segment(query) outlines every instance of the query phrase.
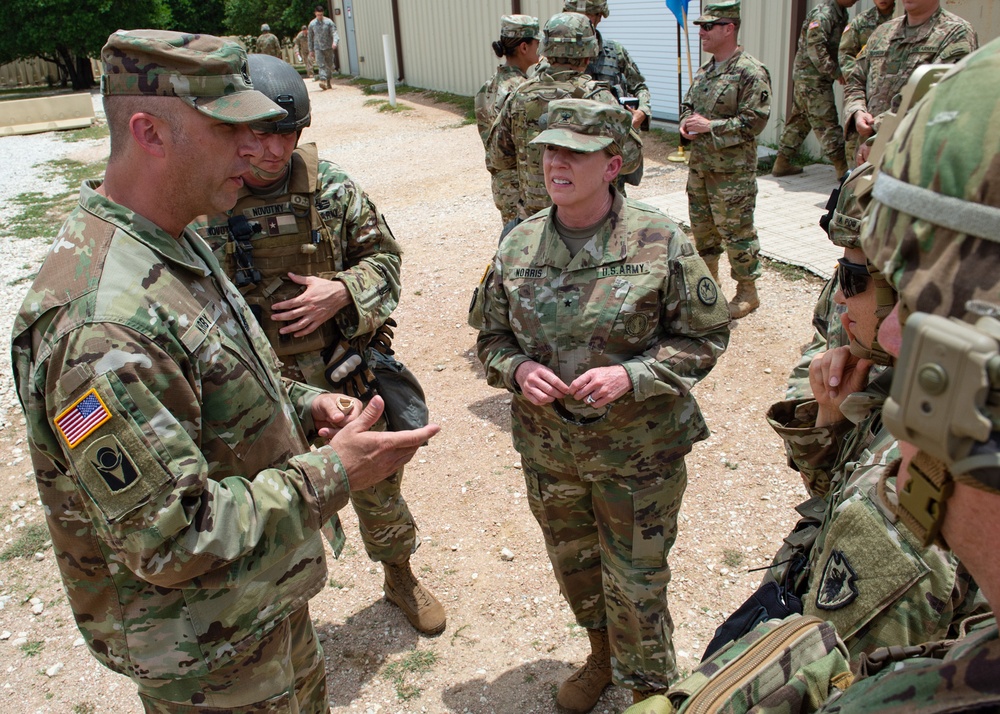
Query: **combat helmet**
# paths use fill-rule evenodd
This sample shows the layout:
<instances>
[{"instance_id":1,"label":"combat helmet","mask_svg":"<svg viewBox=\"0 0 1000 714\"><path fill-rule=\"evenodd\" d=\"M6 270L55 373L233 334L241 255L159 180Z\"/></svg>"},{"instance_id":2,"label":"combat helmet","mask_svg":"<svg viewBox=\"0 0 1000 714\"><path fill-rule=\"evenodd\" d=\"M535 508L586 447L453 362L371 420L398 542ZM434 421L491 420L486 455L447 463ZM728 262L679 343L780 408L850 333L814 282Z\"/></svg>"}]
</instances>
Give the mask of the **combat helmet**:
<instances>
[{"instance_id":1,"label":"combat helmet","mask_svg":"<svg viewBox=\"0 0 1000 714\"><path fill-rule=\"evenodd\" d=\"M541 51L548 59L568 58L577 60L591 59L597 56L599 49L594 29L590 21L585 15L570 12L555 14L545 23Z\"/></svg>"},{"instance_id":2,"label":"combat helmet","mask_svg":"<svg viewBox=\"0 0 1000 714\"><path fill-rule=\"evenodd\" d=\"M1000 132L996 130L1000 104L1000 85L994 80L1000 70L1000 41L994 41L953 68L903 120L883 155L873 186L871 207L862 227L861 242L868 258L883 272L899 293L903 339L891 393L883 411L883 419L894 435L918 447L909 469L909 479L898 493L898 504L883 494L882 498L923 541L944 544L939 532L954 481L1000 494L1000 424L994 399L1000 388L1000 219Z\"/></svg>"},{"instance_id":3,"label":"combat helmet","mask_svg":"<svg viewBox=\"0 0 1000 714\"><path fill-rule=\"evenodd\" d=\"M255 122L251 127L256 131L267 133L289 133L299 131L311 124L310 102L306 85L297 71L290 64L274 56L263 54L249 54L248 59L250 77L255 88L288 112L287 116L279 121Z\"/></svg>"},{"instance_id":4,"label":"combat helmet","mask_svg":"<svg viewBox=\"0 0 1000 714\"><path fill-rule=\"evenodd\" d=\"M607 0L564 0L563 12L569 12L578 13L586 15L599 15L605 18L609 17L610 13L608 6Z\"/></svg>"}]
</instances>

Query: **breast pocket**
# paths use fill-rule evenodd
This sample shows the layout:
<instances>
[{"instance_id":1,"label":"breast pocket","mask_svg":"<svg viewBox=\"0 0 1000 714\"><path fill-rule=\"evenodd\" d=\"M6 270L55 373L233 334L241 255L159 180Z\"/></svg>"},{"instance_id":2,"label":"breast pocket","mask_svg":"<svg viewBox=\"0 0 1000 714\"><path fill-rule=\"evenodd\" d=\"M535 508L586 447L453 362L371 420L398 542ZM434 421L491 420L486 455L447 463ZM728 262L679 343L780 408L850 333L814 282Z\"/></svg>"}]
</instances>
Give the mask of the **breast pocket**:
<instances>
[{"instance_id":1,"label":"breast pocket","mask_svg":"<svg viewBox=\"0 0 1000 714\"><path fill-rule=\"evenodd\" d=\"M716 98L715 107L715 116L711 118L726 118L734 116L738 112L740 79L738 75L720 77L718 81L720 88Z\"/></svg>"},{"instance_id":2,"label":"breast pocket","mask_svg":"<svg viewBox=\"0 0 1000 714\"><path fill-rule=\"evenodd\" d=\"M509 296L509 317L511 328L525 354L546 365L547 359L552 353L552 348L543 329L543 313L547 311L551 313L555 295L551 287L547 285L524 282L512 286Z\"/></svg>"},{"instance_id":3,"label":"breast pocket","mask_svg":"<svg viewBox=\"0 0 1000 714\"><path fill-rule=\"evenodd\" d=\"M596 351L632 355L644 351L658 328L660 303L658 290L640 286L618 279L613 287L606 303L591 346Z\"/></svg>"}]
</instances>

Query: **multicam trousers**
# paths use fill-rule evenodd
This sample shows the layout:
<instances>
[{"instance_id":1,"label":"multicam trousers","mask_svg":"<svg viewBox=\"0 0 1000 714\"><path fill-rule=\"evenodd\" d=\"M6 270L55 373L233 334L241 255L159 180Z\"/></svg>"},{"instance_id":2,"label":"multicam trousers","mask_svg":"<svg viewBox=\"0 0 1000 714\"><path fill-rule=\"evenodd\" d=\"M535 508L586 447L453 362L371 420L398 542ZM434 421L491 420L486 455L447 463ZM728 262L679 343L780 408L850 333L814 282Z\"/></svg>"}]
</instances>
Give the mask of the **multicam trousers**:
<instances>
[{"instance_id":1,"label":"multicam trousers","mask_svg":"<svg viewBox=\"0 0 1000 714\"><path fill-rule=\"evenodd\" d=\"M588 481L571 471L557 473L539 468L521 454L530 508L541 528L556 579L580 626L590 629L608 629L612 655L613 679L618 685L640 691L666 689L678 675L672 639L673 623L667 606L666 593L671 573L666 559L677 535L677 518L687 481L684 457L675 460L659 473L623 476Z\"/></svg>"},{"instance_id":2,"label":"multicam trousers","mask_svg":"<svg viewBox=\"0 0 1000 714\"><path fill-rule=\"evenodd\" d=\"M719 173L703 171L690 167L687 188L691 226L697 249L702 256L717 255L725 251L729 258L732 279L738 280L755 280L763 273L759 259L760 245L754 225L754 215L757 191L756 176L752 173Z\"/></svg>"},{"instance_id":3,"label":"multicam trousers","mask_svg":"<svg viewBox=\"0 0 1000 714\"><path fill-rule=\"evenodd\" d=\"M310 618L308 606L303 606L228 665L198 679L138 680L139 696L146 714L316 714L329 711L327 696L324 654Z\"/></svg>"}]
</instances>

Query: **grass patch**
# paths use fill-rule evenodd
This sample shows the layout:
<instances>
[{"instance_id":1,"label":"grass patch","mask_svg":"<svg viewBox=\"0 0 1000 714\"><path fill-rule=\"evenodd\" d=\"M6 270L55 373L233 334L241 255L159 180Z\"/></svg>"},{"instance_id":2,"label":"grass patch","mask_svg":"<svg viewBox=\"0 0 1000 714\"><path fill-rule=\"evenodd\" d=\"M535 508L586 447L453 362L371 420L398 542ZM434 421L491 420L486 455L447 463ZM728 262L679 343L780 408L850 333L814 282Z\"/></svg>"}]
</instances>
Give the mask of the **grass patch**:
<instances>
[{"instance_id":1,"label":"grass patch","mask_svg":"<svg viewBox=\"0 0 1000 714\"><path fill-rule=\"evenodd\" d=\"M743 564L744 556L740 550L731 548L723 548L723 563L732 570L739 567Z\"/></svg>"},{"instance_id":2,"label":"grass patch","mask_svg":"<svg viewBox=\"0 0 1000 714\"><path fill-rule=\"evenodd\" d=\"M88 140L95 140L107 138L111 135L107 123L93 123L90 127L62 132L58 136L63 140L69 142L74 142Z\"/></svg>"},{"instance_id":3,"label":"grass patch","mask_svg":"<svg viewBox=\"0 0 1000 714\"><path fill-rule=\"evenodd\" d=\"M437 661L438 655L432 651L424 650L413 651L402 659L387 665L384 671L385 676L389 678L395 686L397 698L403 701L407 701L420 696L421 692L420 688L407 682L407 677L426 673Z\"/></svg>"},{"instance_id":4,"label":"grass patch","mask_svg":"<svg viewBox=\"0 0 1000 714\"><path fill-rule=\"evenodd\" d=\"M804 144L790 161L792 165L805 167L813 164L824 163L819 157L814 156L804 149ZM777 158L777 153L773 156L763 157L758 158L757 175L765 175L770 173ZM773 149L777 152L779 148L779 144L765 142L760 145Z\"/></svg>"},{"instance_id":5,"label":"grass patch","mask_svg":"<svg viewBox=\"0 0 1000 714\"><path fill-rule=\"evenodd\" d=\"M428 90L404 84L397 84L395 90L397 95L418 95L439 104L449 105L459 110L463 118L462 125L476 123L474 103L474 97L433 90ZM387 94L386 82L357 77L351 79L350 83L361 88L365 95L383 95ZM390 111L381 107L379 111Z\"/></svg>"},{"instance_id":6,"label":"grass patch","mask_svg":"<svg viewBox=\"0 0 1000 714\"><path fill-rule=\"evenodd\" d=\"M644 136L644 141L648 141L651 138L666 145L675 149L680 145L680 137L679 133L658 128L652 128Z\"/></svg>"},{"instance_id":7,"label":"grass patch","mask_svg":"<svg viewBox=\"0 0 1000 714\"><path fill-rule=\"evenodd\" d=\"M761 256L760 259L764 263L765 267L777 273L787 280L792 281L798 281L811 278L820 279L812 273L802 267L768 259Z\"/></svg>"},{"instance_id":8,"label":"grass patch","mask_svg":"<svg viewBox=\"0 0 1000 714\"><path fill-rule=\"evenodd\" d=\"M43 650L44 646L44 642L39 640L31 640L21 645L20 648L21 652L27 657L31 657L39 655Z\"/></svg>"},{"instance_id":9,"label":"grass patch","mask_svg":"<svg viewBox=\"0 0 1000 714\"><path fill-rule=\"evenodd\" d=\"M364 106L369 106L376 107L379 112L398 112L411 111L412 107L399 102L394 108L387 99L371 99L364 102Z\"/></svg>"},{"instance_id":10,"label":"grass patch","mask_svg":"<svg viewBox=\"0 0 1000 714\"><path fill-rule=\"evenodd\" d=\"M15 558L23 558L30 557L43 549L49 540L49 532L47 526L42 523L37 523L26 526L16 540L0 553L0 562L7 562Z\"/></svg>"},{"instance_id":11,"label":"grass patch","mask_svg":"<svg viewBox=\"0 0 1000 714\"><path fill-rule=\"evenodd\" d=\"M82 702L74 705L73 710L74 714L95 714L96 710L94 705L88 702Z\"/></svg>"},{"instance_id":12,"label":"grass patch","mask_svg":"<svg viewBox=\"0 0 1000 714\"><path fill-rule=\"evenodd\" d=\"M101 171L100 164L87 164L67 158L44 163L39 169L48 179L62 179L66 184L66 189L54 195L47 196L39 192L29 192L18 195L10 201L20 208L20 212L11 218L5 228L7 235L16 240L34 240L43 239L50 242L55 237L62 222L72 207L82 181L93 176ZM17 279L21 281L27 278Z\"/></svg>"}]
</instances>

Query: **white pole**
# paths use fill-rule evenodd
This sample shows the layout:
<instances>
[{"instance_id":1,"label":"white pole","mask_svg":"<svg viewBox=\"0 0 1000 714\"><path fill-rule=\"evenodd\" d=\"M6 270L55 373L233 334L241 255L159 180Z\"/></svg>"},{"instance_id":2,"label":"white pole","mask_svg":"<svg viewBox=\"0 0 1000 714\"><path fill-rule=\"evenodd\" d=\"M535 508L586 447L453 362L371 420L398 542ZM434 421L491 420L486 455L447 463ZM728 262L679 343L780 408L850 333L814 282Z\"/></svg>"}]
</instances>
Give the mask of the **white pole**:
<instances>
[{"instance_id":1,"label":"white pole","mask_svg":"<svg viewBox=\"0 0 1000 714\"><path fill-rule=\"evenodd\" d=\"M396 108L396 95L395 91L396 73L393 58L392 48L390 35L384 33L382 37L383 41L384 55L390 106Z\"/></svg>"}]
</instances>

